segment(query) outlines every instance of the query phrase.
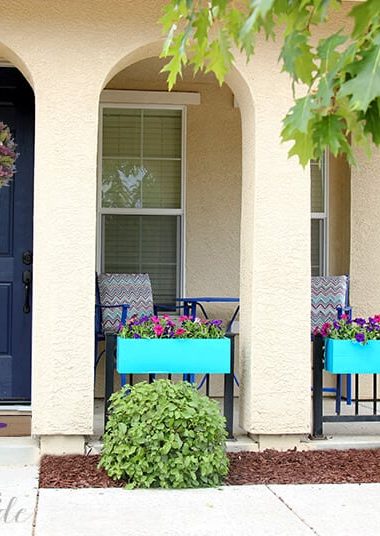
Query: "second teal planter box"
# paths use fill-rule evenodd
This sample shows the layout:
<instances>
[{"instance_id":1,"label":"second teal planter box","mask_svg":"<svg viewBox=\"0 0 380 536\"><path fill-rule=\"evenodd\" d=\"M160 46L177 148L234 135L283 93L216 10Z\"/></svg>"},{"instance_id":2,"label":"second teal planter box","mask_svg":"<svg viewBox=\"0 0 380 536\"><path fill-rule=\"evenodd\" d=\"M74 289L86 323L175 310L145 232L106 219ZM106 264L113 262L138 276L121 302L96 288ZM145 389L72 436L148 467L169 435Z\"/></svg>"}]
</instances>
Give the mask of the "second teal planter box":
<instances>
[{"instance_id":1,"label":"second teal planter box","mask_svg":"<svg viewBox=\"0 0 380 536\"><path fill-rule=\"evenodd\" d=\"M380 373L380 340L376 340L368 341L365 345L361 344L356 341L346 340L326 339L325 352L325 370L332 373L341 374L350 374Z\"/></svg>"},{"instance_id":2,"label":"second teal planter box","mask_svg":"<svg viewBox=\"0 0 380 536\"><path fill-rule=\"evenodd\" d=\"M126 339L117 337L117 370L119 374L140 373L181 373L230 373L230 338L214 339Z\"/></svg>"}]
</instances>

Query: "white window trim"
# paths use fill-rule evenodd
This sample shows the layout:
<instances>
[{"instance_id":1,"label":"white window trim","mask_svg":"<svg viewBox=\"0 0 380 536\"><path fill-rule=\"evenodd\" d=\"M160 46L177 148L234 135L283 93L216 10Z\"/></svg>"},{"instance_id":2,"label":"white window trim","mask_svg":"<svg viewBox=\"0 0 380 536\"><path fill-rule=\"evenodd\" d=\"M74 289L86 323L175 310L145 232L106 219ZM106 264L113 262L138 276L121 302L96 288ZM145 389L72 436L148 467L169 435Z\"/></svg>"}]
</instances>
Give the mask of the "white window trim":
<instances>
[{"instance_id":1,"label":"white window trim","mask_svg":"<svg viewBox=\"0 0 380 536\"><path fill-rule=\"evenodd\" d=\"M324 212L311 212L311 220L324 221L322 238L320 246L320 258L322 258L321 273L322 277L328 275L329 271L329 231L328 233L329 225L329 154L327 150L324 155L322 168L322 172L324 196Z\"/></svg>"},{"instance_id":2,"label":"white window trim","mask_svg":"<svg viewBox=\"0 0 380 536\"><path fill-rule=\"evenodd\" d=\"M178 247L179 277L177 284L179 297L184 295L185 285L186 248L185 244L186 228L186 213L185 209L186 197L186 153L187 111L186 105L170 104L153 104L150 100L150 104L104 102L101 98L99 109L98 152L97 193L97 227L96 250L96 269L99 274L102 270L102 247L103 239L102 216L106 214L151 215L166 215L181 216L180 220L181 224ZM104 108L111 108L124 109L128 108L143 109L164 109L181 110L182 114L181 149L181 208L177 209L160 209L148 208L144 209L128 208L102 208L102 162L103 142L102 138L103 132L103 112ZM121 91L121 93L130 93L127 91ZM141 93L155 93L153 92L138 92ZM108 89L101 94L108 93Z\"/></svg>"},{"instance_id":3,"label":"white window trim","mask_svg":"<svg viewBox=\"0 0 380 536\"><path fill-rule=\"evenodd\" d=\"M185 105L201 105L201 98L200 93L194 92L179 92L175 91L171 92L165 91L151 91L129 90L103 90L100 97L100 103L127 105L136 104L140 105L139 107L143 108L151 105L155 106L166 105L184 106Z\"/></svg>"}]
</instances>

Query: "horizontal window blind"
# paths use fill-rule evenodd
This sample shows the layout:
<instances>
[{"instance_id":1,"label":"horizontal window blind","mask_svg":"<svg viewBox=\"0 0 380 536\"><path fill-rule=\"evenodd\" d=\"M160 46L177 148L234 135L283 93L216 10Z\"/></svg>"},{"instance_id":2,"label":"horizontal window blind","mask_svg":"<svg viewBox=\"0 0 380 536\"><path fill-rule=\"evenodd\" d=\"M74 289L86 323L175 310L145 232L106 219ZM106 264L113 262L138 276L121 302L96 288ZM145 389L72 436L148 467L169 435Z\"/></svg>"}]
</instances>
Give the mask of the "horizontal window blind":
<instances>
[{"instance_id":1,"label":"horizontal window blind","mask_svg":"<svg viewBox=\"0 0 380 536\"><path fill-rule=\"evenodd\" d=\"M323 232L323 220L313 219L311 222L311 272L312 276L316 276L321 275L323 266L321 252L322 248Z\"/></svg>"},{"instance_id":2,"label":"horizontal window blind","mask_svg":"<svg viewBox=\"0 0 380 536\"><path fill-rule=\"evenodd\" d=\"M325 211L324 202L324 183L323 176L322 163L315 161L311 161L310 165L311 183L311 211L320 213Z\"/></svg>"},{"instance_id":3,"label":"horizontal window blind","mask_svg":"<svg viewBox=\"0 0 380 536\"><path fill-rule=\"evenodd\" d=\"M124 157L128 156L129 158L140 157L141 151L141 110L129 109L110 108L103 111L103 157Z\"/></svg>"},{"instance_id":4,"label":"horizontal window blind","mask_svg":"<svg viewBox=\"0 0 380 536\"><path fill-rule=\"evenodd\" d=\"M102 271L114 273L149 273L152 284L155 303L174 305L179 292L182 273L181 261L183 208L182 203L182 109L157 108L112 107L102 106L102 134L100 206Z\"/></svg>"},{"instance_id":5,"label":"horizontal window blind","mask_svg":"<svg viewBox=\"0 0 380 536\"><path fill-rule=\"evenodd\" d=\"M178 261L179 253L178 249L180 228L178 216L146 216L118 215L103 215L104 268L105 272L124 273L149 273L152 282L153 292L155 302L165 304L175 304L177 281L179 276L178 269Z\"/></svg>"},{"instance_id":6,"label":"horizontal window blind","mask_svg":"<svg viewBox=\"0 0 380 536\"><path fill-rule=\"evenodd\" d=\"M152 110L146 109L142 111L143 139L143 145L142 149L144 157L158 158L181 158L181 112L177 110Z\"/></svg>"},{"instance_id":7,"label":"horizontal window blind","mask_svg":"<svg viewBox=\"0 0 380 536\"><path fill-rule=\"evenodd\" d=\"M102 170L102 208L181 208L181 160L182 118L180 110L165 110L104 108L103 116L103 147Z\"/></svg>"},{"instance_id":8,"label":"horizontal window blind","mask_svg":"<svg viewBox=\"0 0 380 536\"><path fill-rule=\"evenodd\" d=\"M311 267L312 275L316 276L325 274L326 270L326 251L327 247L326 242L327 211L326 202L327 174L327 166L325 155L321 161L310 161L310 167L311 189L311 211L312 215L311 224Z\"/></svg>"}]
</instances>

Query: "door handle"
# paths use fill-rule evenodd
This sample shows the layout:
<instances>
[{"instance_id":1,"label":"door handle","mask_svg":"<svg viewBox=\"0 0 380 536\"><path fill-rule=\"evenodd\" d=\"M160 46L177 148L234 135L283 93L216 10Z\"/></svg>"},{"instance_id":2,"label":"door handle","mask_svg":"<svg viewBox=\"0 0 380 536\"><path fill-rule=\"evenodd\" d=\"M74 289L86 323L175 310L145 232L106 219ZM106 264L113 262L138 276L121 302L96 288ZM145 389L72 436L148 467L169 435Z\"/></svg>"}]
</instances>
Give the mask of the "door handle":
<instances>
[{"instance_id":1,"label":"door handle","mask_svg":"<svg viewBox=\"0 0 380 536\"><path fill-rule=\"evenodd\" d=\"M24 299L23 312L27 314L28 312L29 314L31 309L30 306L30 295L31 289L32 275L30 270L23 271L22 278L24 286Z\"/></svg>"}]
</instances>

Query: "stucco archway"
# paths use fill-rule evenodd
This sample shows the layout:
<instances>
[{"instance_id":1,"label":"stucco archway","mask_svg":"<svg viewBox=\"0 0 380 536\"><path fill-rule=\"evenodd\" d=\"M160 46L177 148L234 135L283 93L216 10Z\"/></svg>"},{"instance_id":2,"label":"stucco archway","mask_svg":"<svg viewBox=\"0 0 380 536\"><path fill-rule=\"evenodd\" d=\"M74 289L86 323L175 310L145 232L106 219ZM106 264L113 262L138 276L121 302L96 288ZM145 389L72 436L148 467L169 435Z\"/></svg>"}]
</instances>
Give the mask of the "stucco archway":
<instances>
[{"instance_id":1,"label":"stucco archway","mask_svg":"<svg viewBox=\"0 0 380 536\"><path fill-rule=\"evenodd\" d=\"M298 436L308 432L310 426L309 341L309 283L310 271L309 190L308 173L300 168L295 160L288 160L286 146L281 145L279 136L282 118L291 104L291 92L286 78L279 70L277 62L278 50L271 44L259 42L254 62L249 65L238 55L236 65L226 80L236 96L242 119L242 196L240 273L241 325L240 341L241 365L241 424L248 433L267 438L284 434L297 444ZM119 71L129 65L159 52L162 42L156 42L139 48L117 62L105 78L103 86ZM289 341L288 335L295 322L299 326ZM288 375L296 361L299 375ZM273 329L274 316L282 319ZM272 337L268 346L267 333Z\"/></svg>"},{"instance_id":2,"label":"stucco archway","mask_svg":"<svg viewBox=\"0 0 380 536\"><path fill-rule=\"evenodd\" d=\"M239 149L239 194L242 183L244 186L244 192L242 196L244 206L241 217L242 239L243 237L241 260L241 268L243 273L248 273L247 263L252 261L252 253L250 245L253 240L248 236L253 233L253 198L251 194L254 190L254 132L255 128L254 121L254 103L249 87L237 68L233 68L227 79L228 86L233 92L234 96L231 96L231 107L235 109L235 113L240 113L243 126L243 142ZM157 58L163 42L158 41L137 49L129 55L119 60L108 74L103 85L105 88L122 89L124 85L115 83L109 85L110 81L115 80L121 73L130 73L133 81L132 67L136 65L140 65L148 58ZM245 277L241 280L242 292L238 288L233 291L228 288L213 292L208 289L208 294L219 295L240 295L242 304L242 316L250 317L252 306L250 297L252 293L250 279ZM173 91L192 91L191 87L180 81ZM165 84L159 86L155 83L154 89L162 91L167 89ZM143 85L137 86L136 83L129 87L144 89ZM228 220L228 207L225 207L224 214ZM243 179L241 175L241 162L243 158ZM244 392L245 379L243 377L241 383ZM158 72L152 75L155 80ZM236 272L240 271L238 262ZM125 75L123 80L127 80L127 74ZM239 201L239 211L241 207L241 201ZM201 272L198 277L204 277ZM202 293L207 295L207 289ZM249 341L249 335L244 339ZM243 321L243 332L245 330ZM124 89L128 87L128 83Z\"/></svg>"},{"instance_id":3,"label":"stucco archway","mask_svg":"<svg viewBox=\"0 0 380 536\"><path fill-rule=\"evenodd\" d=\"M25 79L29 82L30 86L34 89L34 86L32 74L25 62L15 51L10 48L4 43L0 42L0 62L5 59L4 66L8 66L9 61L9 67L15 66L23 75Z\"/></svg>"}]
</instances>

